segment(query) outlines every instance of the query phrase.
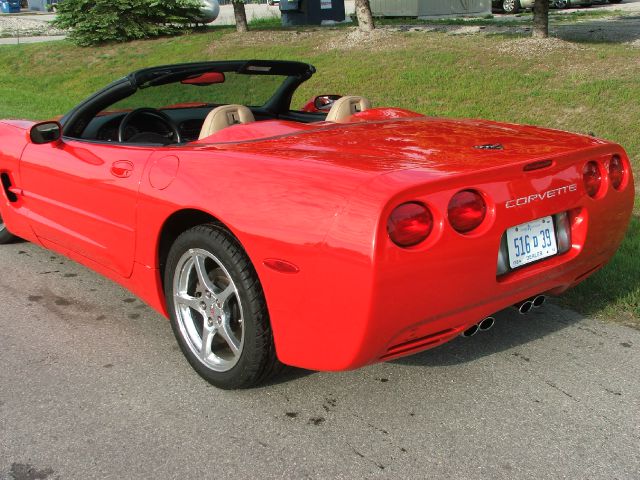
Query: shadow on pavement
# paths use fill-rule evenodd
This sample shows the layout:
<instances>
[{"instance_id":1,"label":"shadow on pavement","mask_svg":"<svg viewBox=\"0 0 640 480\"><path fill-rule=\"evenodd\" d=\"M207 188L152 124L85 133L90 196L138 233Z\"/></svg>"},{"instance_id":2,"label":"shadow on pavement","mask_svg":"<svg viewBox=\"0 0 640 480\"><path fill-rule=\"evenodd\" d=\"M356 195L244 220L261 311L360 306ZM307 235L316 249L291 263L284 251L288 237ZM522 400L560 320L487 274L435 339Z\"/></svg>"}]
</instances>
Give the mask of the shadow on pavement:
<instances>
[{"instance_id":1,"label":"shadow on pavement","mask_svg":"<svg viewBox=\"0 0 640 480\"><path fill-rule=\"evenodd\" d=\"M572 311L563 309L553 304L547 304L526 315L520 315L513 308L496 313L496 324L491 330L479 333L471 338L458 338L445 344L429 350L389 362L391 365L428 367L449 366L471 362L480 358L514 348L542 338L581 321L583 317ZM296 381L317 372L290 367L287 367L283 373L270 380L264 387Z\"/></svg>"},{"instance_id":2,"label":"shadow on pavement","mask_svg":"<svg viewBox=\"0 0 640 480\"><path fill-rule=\"evenodd\" d=\"M429 367L454 365L471 362L477 359L504 351L542 338L565 328L580 321L582 317L577 313L567 310L563 310L556 306L547 304L526 315L520 315L514 310L505 310L496 314L496 324L490 331L480 332L471 338L459 338L436 348L391 362L402 365Z\"/></svg>"},{"instance_id":3,"label":"shadow on pavement","mask_svg":"<svg viewBox=\"0 0 640 480\"><path fill-rule=\"evenodd\" d=\"M602 20L586 21L563 25L563 24L552 26L551 31L552 36L567 41L585 43L615 43L634 42L640 39L640 15L628 16L615 17L609 20Z\"/></svg>"},{"instance_id":4,"label":"shadow on pavement","mask_svg":"<svg viewBox=\"0 0 640 480\"><path fill-rule=\"evenodd\" d=\"M615 306L616 312L629 312L628 318L624 322L636 328L640 328L640 260L637 255L640 250L640 218L633 216L626 235L618 251L610 263L587 280L566 293L562 298L562 303L574 308L587 315L597 314L605 311L608 306Z\"/></svg>"}]
</instances>

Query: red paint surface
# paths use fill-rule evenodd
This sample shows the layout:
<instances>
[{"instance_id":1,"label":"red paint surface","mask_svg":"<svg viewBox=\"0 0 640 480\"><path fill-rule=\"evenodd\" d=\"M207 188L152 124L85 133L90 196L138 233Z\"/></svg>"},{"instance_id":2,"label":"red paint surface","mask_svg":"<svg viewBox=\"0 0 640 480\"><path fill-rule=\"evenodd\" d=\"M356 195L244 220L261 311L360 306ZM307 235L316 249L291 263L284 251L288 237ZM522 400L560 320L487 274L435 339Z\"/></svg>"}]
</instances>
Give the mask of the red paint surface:
<instances>
[{"instance_id":1,"label":"red paint surface","mask_svg":"<svg viewBox=\"0 0 640 480\"><path fill-rule=\"evenodd\" d=\"M629 176L619 190L609 187L607 161L616 153L629 168L628 157L620 146L599 139L557 131L485 121L397 117L397 109L376 109L356 115L348 124L298 124L294 122L268 121L230 127L200 142L182 146L137 147L66 140L54 145L28 144L28 122L0 123L0 171L8 172L23 195L13 204L1 193L0 211L10 231L75 259L127 287L165 315L158 260L158 241L163 225L172 214L184 209L199 209L222 221L242 243L255 267L266 294L278 355L284 363L314 369L347 369L437 346L489 315L537 293L558 293L587 277L610 259L625 235L634 200L633 181ZM573 234L571 251L496 278L496 261L501 235L512 225L569 210ZM433 213L433 230L424 242L404 250L390 241L385 228L390 211L404 202L420 202ZM479 191L487 201L486 217L478 229L463 235L453 230L445 217L452 195L465 188ZM169 156L180 157L180 166L169 185L162 190L152 187L153 167ZM593 159L602 165L603 187L595 199L586 195L582 178L583 165ZM506 209L506 201L572 184L577 184L577 191ZM134 166L128 178L115 178L110 171L113 163L126 158ZM277 259L298 267L297 274L287 274L265 265L267 259ZM552 159L548 168L524 172L524 165ZM502 143L504 150L479 150L474 146Z\"/></svg>"}]
</instances>

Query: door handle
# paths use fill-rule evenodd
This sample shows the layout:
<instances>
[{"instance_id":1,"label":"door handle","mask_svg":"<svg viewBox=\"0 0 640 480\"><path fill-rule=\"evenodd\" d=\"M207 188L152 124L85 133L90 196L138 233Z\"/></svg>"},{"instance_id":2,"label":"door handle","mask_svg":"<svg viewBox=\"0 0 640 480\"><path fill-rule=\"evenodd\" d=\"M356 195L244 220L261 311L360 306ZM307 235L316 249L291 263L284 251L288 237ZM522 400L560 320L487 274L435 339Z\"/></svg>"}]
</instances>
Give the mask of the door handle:
<instances>
[{"instance_id":1,"label":"door handle","mask_svg":"<svg viewBox=\"0 0 640 480\"><path fill-rule=\"evenodd\" d=\"M122 161L117 161L113 163L110 170L112 175L119 178L126 178L130 177L134 169L134 166L132 162L124 160L120 160Z\"/></svg>"}]
</instances>

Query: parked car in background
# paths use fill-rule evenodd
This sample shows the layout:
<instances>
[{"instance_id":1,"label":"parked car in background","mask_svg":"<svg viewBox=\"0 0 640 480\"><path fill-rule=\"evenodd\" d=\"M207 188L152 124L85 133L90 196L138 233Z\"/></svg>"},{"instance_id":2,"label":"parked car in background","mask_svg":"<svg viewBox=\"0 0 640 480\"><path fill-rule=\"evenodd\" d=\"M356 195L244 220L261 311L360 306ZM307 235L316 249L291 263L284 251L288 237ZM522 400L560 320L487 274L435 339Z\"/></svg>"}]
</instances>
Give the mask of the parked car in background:
<instances>
[{"instance_id":1,"label":"parked car in background","mask_svg":"<svg viewBox=\"0 0 640 480\"><path fill-rule=\"evenodd\" d=\"M594 4L604 4L609 3L614 4L618 4L622 2L622 0L551 0L551 7L561 9L576 7L585 6L590 6Z\"/></svg>"},{"instance_id":2,"label":"parked car in background","mask_svg":"<svg viewBox=\"0 0 640 480\"><path fill-rule=\"evenodd\" d=\"M203 23L210 23L214 21L219 16L220 6L218 0L202 0L202 6L200 10L200 16L198 20Z\"/></svg>"},{"instance_id":3,"label":"parked car in background","mask_svg":"<svg viewBox=\"0 0 640 480\"><path fill-rule=\"evenodd\" d=\"M505 13L512 14L518 13L522 9L532 8L536 0L492 0L492 7L495 9L501 10ZM553 5L553 0L551 0L549 5Z\"/></svg>"},{"instance_id":4,"label":"parked car in background","mask_svg":"<svg viewBox=\"0 0 640 480\"><path fill-rule=\"evenodd\" d=\"M533 8L535 0L492 0L492 7L495 9L501 10L505 13L518 13L520 10ZM583 6L590 6L595 3L607 3L607 0L550 0L550 7L562 9ZM622 0L608 0L608 3L617 4L622 2Z\"/></svg>"}]
</instances>

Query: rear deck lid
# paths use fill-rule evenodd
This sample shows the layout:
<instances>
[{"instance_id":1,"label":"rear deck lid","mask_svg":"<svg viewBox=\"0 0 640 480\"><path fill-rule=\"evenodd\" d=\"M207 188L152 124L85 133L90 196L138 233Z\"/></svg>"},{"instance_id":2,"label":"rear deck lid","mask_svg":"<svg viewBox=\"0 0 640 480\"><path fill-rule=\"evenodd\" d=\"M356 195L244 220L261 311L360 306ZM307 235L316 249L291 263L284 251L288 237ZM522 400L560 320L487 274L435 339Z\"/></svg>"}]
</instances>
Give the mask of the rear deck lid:
<instances>
[{"instance_id":1,"label":"rear deck lid","mask_svg":"<svg viewBox=\"0 0 640 480\"><path fill-rule=\"evenodd\" d=\"M607 142L593 137L554 130L480 120L456 120L421 117L410 119L325 126L316 129L247 143L227 144L222 148L261 154L276 154L280 157L301 160L313 160L364 171L381 172L403 169L417 169L441 175L468 173L479 170L529 162L607 144Z\"/></svg>"}]
</instances>

